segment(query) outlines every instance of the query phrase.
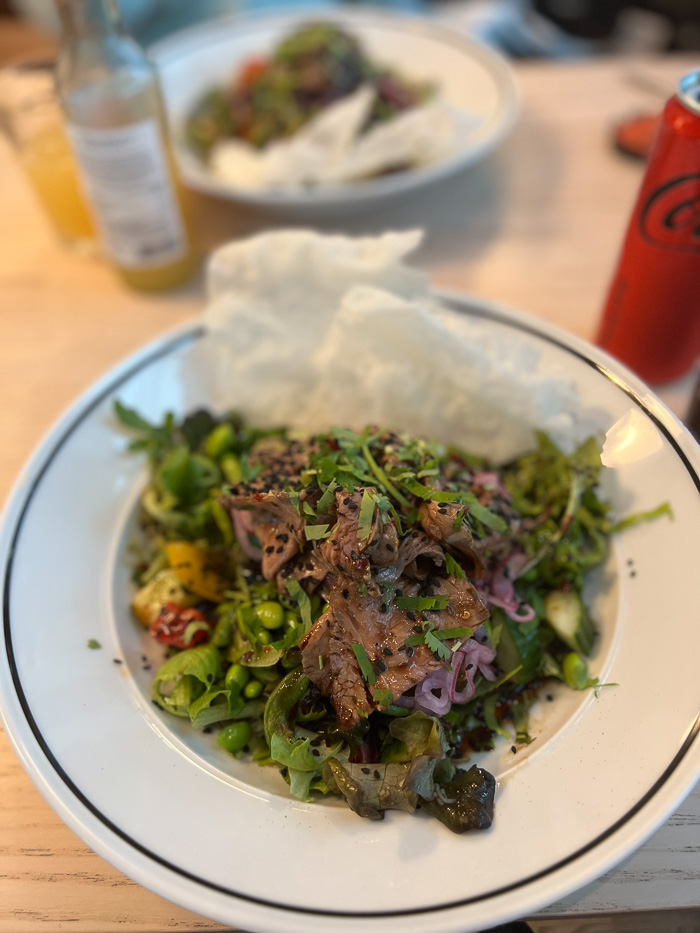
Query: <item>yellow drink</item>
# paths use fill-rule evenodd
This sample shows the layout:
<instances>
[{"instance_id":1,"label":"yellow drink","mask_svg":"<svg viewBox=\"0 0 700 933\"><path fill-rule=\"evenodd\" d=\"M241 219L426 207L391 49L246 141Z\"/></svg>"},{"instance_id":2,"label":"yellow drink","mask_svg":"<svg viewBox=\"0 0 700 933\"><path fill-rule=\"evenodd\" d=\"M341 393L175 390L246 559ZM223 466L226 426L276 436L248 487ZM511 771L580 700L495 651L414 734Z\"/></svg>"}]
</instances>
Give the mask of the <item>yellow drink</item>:
<instances>
[{"instance_id":1,"label":"yellow drink","mask_svg":"<svg viewBox=\"0 0 700 933\"><path fill-rule=\"evenodd\" d=\"M84 200L73 155L63 129L58 123L45 128L30 140L25 142L20 152L21 163L37 195L59 234L69 241L92 241L94 237L94 226Z\"/></svg>"},{"instance_id":2,"label":"yellow drink","mask_svg":"<svg viewBox=\"0 0 700 933\"><path fill-rule=\"evenodd\" d=\"M66 127L103 249L125 281L136 288L153 291L175 287L191 276L198 264L168 132L166 117L156 71L139 45L122 30L115 0L58 0L64 39L57 67L57 83L66 121Z\"/></svg>"}]
</instances>

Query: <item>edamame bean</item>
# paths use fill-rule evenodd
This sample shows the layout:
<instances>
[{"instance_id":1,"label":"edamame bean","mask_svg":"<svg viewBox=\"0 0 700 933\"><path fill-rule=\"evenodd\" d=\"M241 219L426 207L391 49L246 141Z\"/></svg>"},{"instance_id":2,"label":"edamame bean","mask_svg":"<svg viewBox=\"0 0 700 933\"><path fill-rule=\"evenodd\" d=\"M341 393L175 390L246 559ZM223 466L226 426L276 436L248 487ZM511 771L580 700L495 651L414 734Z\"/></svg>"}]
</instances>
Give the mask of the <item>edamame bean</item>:
<instances>
[{"instance_id":1,"label":"edamame bean","mask_svg":"<svg viewBox=\"0 0 700 933\"><path fill-rule=\"evenodd\" d=\"M218 459L232 448L235 442L235 438L232 426L228 423L224 423L219 425L210 433L205 442L205 454L212 459Z\"/></svg>"},{"instance_id":2,"label":"edamame bean","mask_svg":"<svg viewBox=\"0 0 700 933\"><path fill-rule=\"evenodd\" d=\"M225 678L225 685L226 689L232 689L234 688L243 689L250 679L250 675L249 670L236 662L227 670Z\"/></svg>"},{"instance_id":3,"label":"edamame bean","mask_svg":"<svg viewBox=\"0 0 700 933\"><path fill-rule=\"evenodd\" d=\"M241 751L248 743L252 736L252 730L250 725L246 720L241 720L230 724L222 729L219 733L217 741L221 747L230 752L234 752Z\"/></svg>"},{"instance_id":4,"label":"edamame bean","mask_svg":"<svg viewBox=\"0 0 700 933\"><path fill-rule=\"evenodd\" d=\"M284 612L283 608L278 602L272 601L266 601L259 604L256 608L256 613L265 629L272 630L277 629L283 624L284 618Z\"/></svg>"},{"instance_id":5,"label":"edamame bean","mask_svg":"<svg viewBox=\"0 0 700 933\"><path fill-rule=\"evenodd\" d=\"M256 636L259 643L263 645L268 645L271 643L272 639L270 632L265 629L263 629L258 632Z\"/></svg>"},{"instance_id":6,"label":"edamame bean","mask_svg":"<svg viewBox=\"0 0 700 933\"><path fill-rule=\"evenodd\" d=\"M243 689L243 696L248 699L255 699L263 692L263 684L258 680L250 680Z\"/></svg>"}]
</instances>

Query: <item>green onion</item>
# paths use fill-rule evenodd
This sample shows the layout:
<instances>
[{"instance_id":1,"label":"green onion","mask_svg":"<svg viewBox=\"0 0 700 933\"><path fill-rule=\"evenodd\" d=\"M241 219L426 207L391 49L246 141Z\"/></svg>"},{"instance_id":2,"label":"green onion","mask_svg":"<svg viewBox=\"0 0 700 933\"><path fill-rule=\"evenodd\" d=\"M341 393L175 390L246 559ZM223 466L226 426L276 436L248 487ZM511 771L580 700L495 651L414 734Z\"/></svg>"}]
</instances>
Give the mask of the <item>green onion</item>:
<instances>
[{"instance_id":1,"label":"green onion","mask_svg":"<svg viewBox=\"0 0 700 933\"><path fill-rule=\"evenodd\" d=\"M358 540L366 540L370 536L375 506L374 496L369 488L365 488L361 502L359 515L357 536Z\"/></svg>"},{"instance_id":2,"label":"green onion","mask_svg":"<svg viewBox=\"0 0 700 933\"><path fill-rule=\"evenodd\" d=\"M352 644L352 650L357 660L363 677L366 682L373 686L376 681L376 676L373 668L365 650L361 644Z\"/></svg>"}]
</instances>

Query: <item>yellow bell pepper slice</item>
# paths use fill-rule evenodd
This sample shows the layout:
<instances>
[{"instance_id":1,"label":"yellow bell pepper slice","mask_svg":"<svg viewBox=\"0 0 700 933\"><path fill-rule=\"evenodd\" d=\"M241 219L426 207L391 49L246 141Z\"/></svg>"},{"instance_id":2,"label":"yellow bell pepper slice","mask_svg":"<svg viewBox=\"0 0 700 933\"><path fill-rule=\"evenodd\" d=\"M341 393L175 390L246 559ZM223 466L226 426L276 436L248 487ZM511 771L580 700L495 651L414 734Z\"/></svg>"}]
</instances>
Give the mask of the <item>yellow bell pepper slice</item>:
<instances>
[{"instance_id":1,"label":"yellow bell pepper slice","mask_svg":"<svg viewBox=\"0 0 700 933\"><path fill-rule=\"evenodd\" d=\"M186 541L176 541L166 544L166 555L171 568L175 572L180 583L189 590L199 596L214 602L221 602L225 599L226 591L231 585L229 581L222 573L223 567L221 559L217 555L206 549Z\"/></svg>"}]
</instances>

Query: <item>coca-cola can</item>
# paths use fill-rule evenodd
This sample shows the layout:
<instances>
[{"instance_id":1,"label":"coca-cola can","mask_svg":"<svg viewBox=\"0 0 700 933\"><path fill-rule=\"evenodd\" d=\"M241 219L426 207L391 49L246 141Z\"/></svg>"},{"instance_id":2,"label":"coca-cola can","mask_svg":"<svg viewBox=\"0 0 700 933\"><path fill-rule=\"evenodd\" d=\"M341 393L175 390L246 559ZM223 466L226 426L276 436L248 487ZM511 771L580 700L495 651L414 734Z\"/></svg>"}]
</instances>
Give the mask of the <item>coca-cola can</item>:
<instances>
[{"instance_id":1,"label":"coca-cola can","mask_svg":"<svg viewBox=\"0 0 700 933\"><path fill-rule=\"evenodd\" d=\"M680 377L689 371L700 355L700 74L700 70L687 74L680 82L678 91L666 104L605 305L596 342L650 383L664 383Z\"/></svg>"}]
</instances>

